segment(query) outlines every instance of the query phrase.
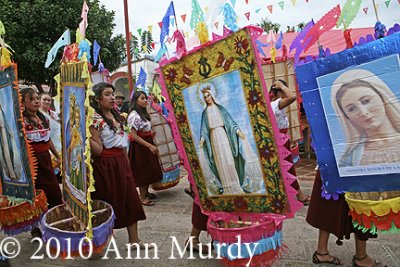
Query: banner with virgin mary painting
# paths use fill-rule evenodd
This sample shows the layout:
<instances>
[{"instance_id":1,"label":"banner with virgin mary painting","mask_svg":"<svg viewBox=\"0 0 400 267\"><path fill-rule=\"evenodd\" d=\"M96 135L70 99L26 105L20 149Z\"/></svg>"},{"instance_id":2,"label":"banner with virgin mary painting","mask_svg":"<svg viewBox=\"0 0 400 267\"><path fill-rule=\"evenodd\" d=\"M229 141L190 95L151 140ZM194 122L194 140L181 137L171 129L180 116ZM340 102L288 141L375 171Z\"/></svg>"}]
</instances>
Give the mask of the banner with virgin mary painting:
<instances>
[{"instance_id":1,"label":"banner with virgin mary painting","mask_svg":"<svg viewBox=\"0 0 400 267\"><path fill-rule=\"evenodd\" d=\"M13 64L5 69L0 70L0 174L3 194L7 196L26 200L32 203L35 199L35 192L33 184L33 180L35 175L34 162L31 150L29 146L24 133L25 129L23 125L23 118L19 93L18 90L17 66Z\"/></svg>"},{"instance_id":2,"label":"banner with virgin mary painting","mask_svg":"<svg viewBox=\"0 0 400 267\"><path fill-rule=\"evenodd\" d=\"M396 33L386 37L307 64L296 68L296 75L299 83L308 120L312 130L313 141L325 188L328 192L333 193L340 191L361 192L384 191L400 190L400 83L398 78L400 74L399 47L400 33Z\"/></svg>"},{"instance_id":3,"label":"banner with virgin mary painting","mask_svg":"<svg viewBox=\"0 0 400 267\"><path fill-rule=\"evenodd\" d=\"M217 38L179 59L175 58L168 61L161 61L161 82L167 98L166 105L173 111L170 116L177 127L177 142L185 160L185 167L200 198L202 209L206 211L251 212L286 214L293 214L296 209L293 199L295 192L289 185L293 179L287 172L291 165L283 160L288 151L283 148L283 142L288 139L280 134L270 105L265 81L262 75L260 61L254 49L255 40L262 32L257 28L249 27L221 38Z\"/></svg>"}]
</instances>

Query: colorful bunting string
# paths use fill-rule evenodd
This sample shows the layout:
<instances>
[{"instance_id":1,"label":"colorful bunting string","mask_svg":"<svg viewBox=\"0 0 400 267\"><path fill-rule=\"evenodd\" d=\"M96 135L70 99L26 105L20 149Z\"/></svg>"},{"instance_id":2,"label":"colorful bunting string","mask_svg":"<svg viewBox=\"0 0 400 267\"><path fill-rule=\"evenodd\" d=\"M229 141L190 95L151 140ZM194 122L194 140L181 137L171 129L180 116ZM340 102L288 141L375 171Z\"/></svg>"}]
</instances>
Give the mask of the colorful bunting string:
<instances>
[{"instance_id":1,"label":"colorful bunting string","mask_svg":"<svg viewBox=\"0 0 400 267\"><path fill-rule=\"evenodd\" d=\"M98 40L94 40L93 45L93 58L94 66L98 65L97 64L97 62L100 51L101 48L97 41Z\"/></svg>"},{"instance_id":2,"label":"colorful bunting string","mask_svg":"<svg viewBox=\"0 0 400 267\"><path fill-rule=\"evenodd\" d=\"M255 10L255 13L259 13L261 9L262 8L259 8Z\"/></svg>"},{"instance_id":3,"label":"colorful bunting string","mask_svg":"<svg viewBox=\"0 0 400 267\"><path fill-rule=\"evenodd\" d=\"M230 4L226 3L224 6L223 12L224 16L224 23L229 29L233 31L237 31L239 28L236 23L237 19L237 16L234 10Z\"/></svg>"},{"instance_id":4,"label":"colorful bunting string","mask_svg":"<svg viewBox=\"0 0 400 267\"><path fill-rule=\"evenodd\" d=\"M284 3L285 5L284 1L282 1L278 3L282 10L284 9Z\"/></svg>"},{"instance_id":5,"label":"colorful bunting string","mask_svg":"<svg viewBox=\"0 0 400 267\"><path fill-rule=\"evenodd\" d=\"M268 5L267 7L270 13L272 14L273 9L273 5Z\"/></svg>"},{"instance_id":6,"label":"colorful bunting string","mask_svg":"<svg viewBox=\"0 0 400 267\"><path fill-rule=\"evenodd\" d=\"M297 5L296 4L296 0L291 0L293 6Z\"/></svg>"},{"instance_id":7,"label":"colorful bunting string","mask_svg":"<svg viewBox=\"0 0 400 267\"><path fill-rule=\"evenodd\" d=\"M49 52L48 51L47 58L45 64L45 68L48 68L53 61L54 61L57 54L57 51L62 47L71 44L70 32L68 28L52 47ZM79 30L76 31L79 32Z\"/></svg>"},{"instance_id":8,"label":"colorful bunting string","mask_svg":"<svg viewBox=\"0 0 400 267\"><path fill-rule=\"evenodd\" d=\"M196 29L198 23L204 21L204 13L201 8L197 0L192 0L192 12L191 17L190 26L192 30Z\"/></svg>"},{"instance_id":9,"label":"colorful bunting string","mask_svg":"<svg viewBox=\"0 0 400 267\"><path fill-rule=\"evenodd\" d=\"M244 14L248 21L249 21L250 16L250 12L247 12Z\"/></svg>"},{"instance_id":10,"label":"colorful bunting string","mask_svg":"<svg viewBox=\"0 0 400 267\"><path fill-rule=\"evenodd\" d=\"M356 16L358 12L362 2L362 0L347 0L345 4L344 5L339 18L336 27L340 27L341 24L343 24L344 29L347 29Z\"/></svg>"},{"instance_id":11,"label":"colorful bunting string","mask_svg":"<svg viewBox=\"0 0 400 267\"><path fill-rule=\"evenodd\" d=\"M181 15L181 18L183 22L184 24L186 20L186 14L182 14L184 15Z\"/></svg>"},{"instance_id":12,"label":"colorful bunting string","mask_svg":"<svg viewBox=\"0 0 400 267\"><path fill-rule=\"evenodd\" d=\"M305 45L304 51L307 51L319 38L322 34L332 29L336 24L339 18L341 10L340 9L340 5L337 5L337 6L333 8L320 19L310 30L307 34L304 40L306 43L306 47Z\"/></svg>"},{"instance_id":13,"label":"colorful bunting string","mask_svg":"<svg viewBox=\"0 0 400 267\"><path fill-rule=\"evenodd\" d=\"M364 7L366 8L363 8L364 13L367 14L368 12L368 7Z\"/></svg>"},{"instance_id":14,"label":"colorful bunting string","mask_svg":"<svg viewBox=\"0 0 400 267\"><path fill-rule=\"evenodd\" d=\"M258 52L264 57L266 58L267 57L264 51L263 52L263 47L266 47L270 45L268 44L262 43L261 41L257 40L256 39L256 44Z\"/></svg>"},{"instance_id":15,"label":"colorful bunting string","mask_svg":"<svg viewBox=\"0 0 400 267\"><path fill-rule=\"evenodd\" d=\"M235 7L236 1L237 0L230 0L231 3L233 7Z\"/></svg>"},{"instance_id":16,"label":"colorful bunting string","mask_svg":"<svg viewBox=\"0 0 400 267\"><path fill-rule=\"evenodd\" d=\"M385 1L385 4L388 9L391 1L392 0L387 0L389 1Z\"/></svg>"},{"instance_id":17,"label":"colorful bunting string","mask_svg":"<svg viewBox=\"0 0 400 267\"><path fill-rule=\"evenodd\" d=\"M163 47L164 43L165 37L169 35L170 19L171 16L174 16L175 13L174 8L173 2L172 0L162 20L161 30L160 35L160 43Z\"/></svg>"}]
</instances>

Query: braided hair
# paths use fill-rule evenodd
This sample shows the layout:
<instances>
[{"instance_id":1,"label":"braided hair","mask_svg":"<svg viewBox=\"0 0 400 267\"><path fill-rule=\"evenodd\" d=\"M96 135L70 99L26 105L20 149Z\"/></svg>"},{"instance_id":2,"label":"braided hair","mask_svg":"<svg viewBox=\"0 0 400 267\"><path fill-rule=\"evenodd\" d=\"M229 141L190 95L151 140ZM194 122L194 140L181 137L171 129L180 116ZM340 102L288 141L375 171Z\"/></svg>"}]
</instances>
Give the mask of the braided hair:
<instances>
[{"instance_id":1,"label":"braided hair","mask_svg":"<svg viewBox=\"0 0 400 267\"><path fill-rule=\"evenodd\" d=\"M25 89L21 89L20 92L23 104L24 104L26 100L31 101L32 98L34 94L39 94L32 88L23 88ZM49 123L47 119L43 113L38 110L36 113L36 114L41 121L42 121L44 128L49 128ZM23 115L28 121L36 127L38 126L36 122L31 119L31 115L28 114L26 110L26 108L24 108Z\"/></svg>"},{"instance_id":2,"label":"braided hair","mask_svg":"<svg viewBox=\"0 0 400 267\"><path fill-rule=\"evenodd\" d=\"M151 119L151 118L146 108L142 108L138 106L137 101L138 99L142 94L145 95L146 99L148 99L148 98L145 92L141 91L136 91L133 95L131 101L131 106L130 111L131 113L134 109L137 112L143 121L150 121Z\"/></svg>"},{"instance_id":3,"label":"braided hair","mask_svg":"<svg viewBox=\"0 0 400 267\"><path fill-rule=\"evenodd\" d=\"M113 91L115 91L115 87L111 84L103 82L101 82L95 85L94 85L92 89L94 93L94 98L91 99L91 105L94 109L104 120L110 128L111 129L116 133L117 129L114 125L112 120L108 118L104 115L102 110L99 104L96 100L99 100L103 98L102 94L104 90L108 88L112 88ZM120 114L113 108L112 110L111 108L111 112L116 121L117 120L123 130L124 125L124 122Z\"/></svg>"}]
</instances>

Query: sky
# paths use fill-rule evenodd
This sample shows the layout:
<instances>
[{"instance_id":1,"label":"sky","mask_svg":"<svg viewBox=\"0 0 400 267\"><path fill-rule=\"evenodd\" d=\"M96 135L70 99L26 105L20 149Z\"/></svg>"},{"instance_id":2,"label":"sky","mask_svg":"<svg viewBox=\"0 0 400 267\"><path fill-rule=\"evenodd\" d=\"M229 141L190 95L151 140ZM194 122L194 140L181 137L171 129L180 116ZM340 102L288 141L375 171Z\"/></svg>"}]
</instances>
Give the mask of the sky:
<instances>
[{"instance_id":1,"label":"sky","mask_svg":"<svg viewBox=\"0 0 400 267\"><path fill-rule=\"evenodd\" d=\"M347 0L248 0L239 0L226 0L231 3L235 2L234 8L238 18L237 24L240 28L250 24L254 25L260 22L262 18L268 18L273 22L281 23L281 30L286 32L287 26L294 26L301 22L307 22L313 18L315 22L317 21L332 8L339 4L343 7ZM170 0L128 0L129 20L130 31L136 35L138 29L147 30L149 25L153 25L152 30L154 40L158 42L160 29L158 24L162 19L170 3ZM400 0L389 0L389 7L385 4L388 0L374 0L378 7L377 11L380 21L388 27L400 22ZM190 30L191 0L173 0L174 4L178 28L191 35L195 34ZM373 27L376 21L372 0L363 0L360 9L350 27L354 28L361 27ZM108 10L114 10L116 13L115 19L116 27L113 32L116 34L124 34L125 30L124 17L124 9L123 0L100 0L101 4L105 5ZM197 0L204 12L211 5L217 0ZM218 16L219 26L213 32L222 33L223 15ZM248 21L245 15L246 12L250 12L250 17ZM180 16L186 14L185 24ZM272 4L272 13L266 8ZM281 2L284 2L283 10L280 6ZM362 10L368 7L367 14ZM175 29L171 28L170 36Z\"/></svg>"}]
</instances>

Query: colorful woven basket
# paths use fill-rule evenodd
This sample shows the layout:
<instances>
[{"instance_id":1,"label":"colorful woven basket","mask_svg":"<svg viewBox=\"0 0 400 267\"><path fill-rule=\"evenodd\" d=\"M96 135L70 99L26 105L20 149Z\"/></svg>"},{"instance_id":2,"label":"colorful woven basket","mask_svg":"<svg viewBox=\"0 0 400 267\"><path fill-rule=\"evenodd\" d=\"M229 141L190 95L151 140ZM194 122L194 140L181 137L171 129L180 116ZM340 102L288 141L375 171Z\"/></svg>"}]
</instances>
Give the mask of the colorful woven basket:
<instances>
[{"instance_id":1,"label":"colorful woven basket","mask_svg":"<svg viewBox=\"0 0 400 267\"><path fill-rule=\"evenodd\" d=\"M245 266L264 267L269 266L281 256L282 248L282 223L284 216L272 214L242 214L238 215L226 214L222 216L215 216L211 215L208 224L208 231L214 241L214 246L220 249L222 258L221 261L224 266L244 267ZM241 243L239 247L235 250L229 249L229 246L237 243L239 238ZM250 261L250 256L247 251L248 246L254 251L253 257ZM238 251L241 251L240 256Z\"/></svg>"},{"instance_id":2,"label":"colorful woven basket","mask_svg":"<svg viewBox=\"0 0 400 267\"><path fill-rule=\"evenodd\" d=\"M49 245L52 252L59 250L59 256L63 258L76 256L80 255L79 248L84 256L88 255L90 247L88 243L84 242L87 233L86 226L79 221L77 217L73 216L69 208L66 204L62 204L51 209L43 216L41 224L42 232L42 237L45 242L50 241L54 237L58 242L52 241ZM112 235L114 226L115 216L112 207L106 202L98 200L95 200L91 203L93 208L92 212L95 216L92 218L93 234L93 238L91 242L93 253L97 254L100 253L107 244ZM59 242L60 248L57 247Z\"/></svg>"},{"instance_id":3,"label":"colorful woven basket","mask_svg":"<svg viewBox=\"0 0 400 267\"><path fill-rule=\"evenodd\" d=\"M31 203L27 201L19 202L16 200L5 196L0 194L0 228L5 234L10 235L16 235L23 232L30 231L34 227L35 227L39 224L42 214L47 211L47 199L44 191L40 190L36 190L36 195L34 203Z\"/></svg>"},{"instance_id":4,"label":"colorful woven basket","mask_svg":"<svg viewBox=\"0 0 400 267\"><path fill-rule=\"evenodd\" d=\"M151 186L153 190L158 191L165 190L171 188L175 186L179 183L180 179L180 170L179 166L176 166L175 169L172 170L167 172L163 172L163 177L161 181L153 184Z\"/></svg>"},{"instance_id":5,"label":"colorful woven basket","mask_svg":"<svg viewBox=\"0 0 400 267\"><path fill-rule=\"evenodd\" d=\"M345 193L345 198L350 208L350 214L352 218L354 226L366 232L377 233L377 232L386 233L400 233L400 191L390 191L386 192Z\"/></svg>"}]
</instances>

